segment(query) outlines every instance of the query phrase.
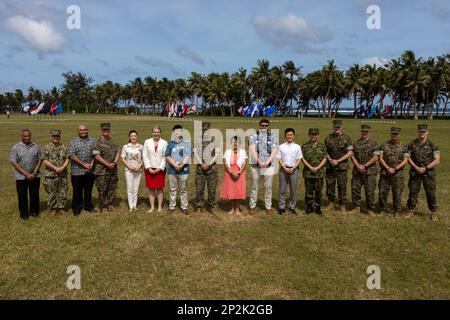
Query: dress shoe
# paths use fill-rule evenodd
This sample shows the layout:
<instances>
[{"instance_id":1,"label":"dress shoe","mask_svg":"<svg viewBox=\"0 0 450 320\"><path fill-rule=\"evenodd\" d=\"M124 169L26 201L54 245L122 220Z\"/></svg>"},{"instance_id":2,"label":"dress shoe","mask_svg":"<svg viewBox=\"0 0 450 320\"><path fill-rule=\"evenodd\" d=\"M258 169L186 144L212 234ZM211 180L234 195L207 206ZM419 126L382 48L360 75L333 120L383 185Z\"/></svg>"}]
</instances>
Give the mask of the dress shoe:
<instances>
[{"instance_id":1,"label":"dress shoe","mask_svg":"<svg viewBox=\"0 0 450 320\"><path fill-rule=\"evenodd\" d=\"M279 207L278 212L278 214L281 215L285 213L285 209L280 209Z\"/></svg>"}]
</instances>

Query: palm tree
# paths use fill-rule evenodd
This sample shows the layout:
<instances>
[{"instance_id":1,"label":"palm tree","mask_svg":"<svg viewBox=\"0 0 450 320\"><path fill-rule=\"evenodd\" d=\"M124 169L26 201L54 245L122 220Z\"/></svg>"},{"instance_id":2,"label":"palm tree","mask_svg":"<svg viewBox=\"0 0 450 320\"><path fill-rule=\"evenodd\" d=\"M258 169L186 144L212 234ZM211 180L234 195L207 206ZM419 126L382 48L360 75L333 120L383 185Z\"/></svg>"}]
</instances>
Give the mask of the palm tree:
<instances>
[{"instance_id":1,"label":"palm tree","mask_svg":"<svg viewBox=\"0 0 450 320\"><path fill-rule=\"evenodd\" d=\"M346 79L348 88L347 89L349 93L353 96L354 110L354 118L358 117L357 107L358 95L360 95L359 99L360 103L360 107L361 107L363 84L362 78L363 76L363 71L359 64L353 64L346 73ZM361 108L359 108L359 109L361 113Z\"/></svg>"},{"instance_id":2,"label":"palm tree","mask_svg":"<svg viewBox=\"0 0 450 320\"><path fill-rule=\"evenodd\" d=\"M287 60L283 65L283 72L287 75L289 76L289 80L283 100L284 101L286 99L290 89L295 87L294 86L294 76L299 78L302 66L298 67L296 67L294 62L290 60ZM292 105L295 94L293 93L290 98L290 102L289 109L292 110Z\"/></svg>"},{"instance_id":3,"label":"palm tree","mask_svg":"<svg viewBox=\"0 0 450 320\"><path fill-rule=\"evenodd\" d=\"M262 59L257 61L257 67L253 68L249 79L252 85L254 97L260 104L263 99L265 100L265 95L270 69L269 70L270 64L269 60Z\"/></svg>"}]
</instances>

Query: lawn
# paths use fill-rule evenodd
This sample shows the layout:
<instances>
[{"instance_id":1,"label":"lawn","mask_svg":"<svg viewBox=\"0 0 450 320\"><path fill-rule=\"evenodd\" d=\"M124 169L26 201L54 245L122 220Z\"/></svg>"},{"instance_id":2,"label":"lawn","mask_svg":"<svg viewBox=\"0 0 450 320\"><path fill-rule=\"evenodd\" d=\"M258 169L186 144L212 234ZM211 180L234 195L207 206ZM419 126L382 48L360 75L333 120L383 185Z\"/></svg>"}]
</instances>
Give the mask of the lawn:
<instances>
[{"instance_id":1,"label":"lawn","mask_svg":"<svg viewBox=\"0 0 450 320\"><path fill-rule=\"evenodd\" d=\"M372 299L450 299L450 237L449 198L450 172L449 151L450 121L429 121L431 140L439 145L443 161L438 172L438 198L440 220L434 223L423 214L408 220L389 217L371 218L360 214L344 217L334 214L305 216L275 215L269 217L261 210L254 216L243 215L239 217L226 215L227 204L222 202L215 214L147 214L147 194L142 180L137 212L129 214L127 210L123 165L119 169L118 211L109 216L83 213L78 219L70 215L53 218L47 216L45 192L41 184L41 217L24 222L19 219L12 168L8 161L10 149L19 139L19 128L29 127L33 133L33 140L42 146L49 141L49 129L62 129L62 140L66 145L76 134L77 124L88 124L91 136L99 136L99 122L111 121L113 138L121 145L128 141L128 130L137 129L141 143L151 135L151 126L158 124L162 129L163 138L167 140L174 123L181 123L191 131L193 127L193 118L178 120L146 116L65 115L65 121L34 121L31 117L14 115L12 119L0 118L0 155L1 193L0 216L0 298L7 299ZM305 142L308 127L321 128L321 140L331 129L331 120L274 118L271 127L282 130L293 126L297 132L297 142ZM208 119L214 127L224 130L228 128L257 128L257 120L218 117ZM70 290L66 287L67 269L71 264L81 267L81 290ZM381 267L381 290L369 290L366 285L368 275L366 271L371 264ZM387 140L392 122L372 122L372 137L379 142ZM401 139L405 144L415 137L417 121L397 121L394 125L403 128ZM355 140L358 136L361 120L344 120L345 129ZM304 187L302 179L298 187L299 209L304 207ZM427 213L423 189L417 212ZM194 179L192 174L189 180L190 199L194 198ZM274 181L274 206L278 197L278 177ZM408 192L405 177L404 206ZM94 189L94 204L98 194ZM222 167L219 176L222 181Z\"/></svg>"}]
</instances>

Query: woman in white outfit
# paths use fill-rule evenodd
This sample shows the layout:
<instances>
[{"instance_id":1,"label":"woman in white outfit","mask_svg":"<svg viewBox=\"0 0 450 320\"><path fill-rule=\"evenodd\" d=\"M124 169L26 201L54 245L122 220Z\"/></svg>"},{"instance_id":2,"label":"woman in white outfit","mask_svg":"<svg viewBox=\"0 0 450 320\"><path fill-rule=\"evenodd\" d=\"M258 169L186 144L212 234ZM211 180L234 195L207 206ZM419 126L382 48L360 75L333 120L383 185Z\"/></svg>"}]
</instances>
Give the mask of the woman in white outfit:
<instances>
[{"instance_id":1,"label":"woman in white outfit","mask_svg":"<svg viewBox=\"0 0 450 320\"><path fill-rule=\"evenodd\" d=\"M139 188L143 164L143 146L137 142L138 137L138 133L134 130L129 132L129 143L123 146L121 156L122 161L125 165L125 178L127 187L127 191L129 208L129 212L136 210L138 195Z\"/></svg>"},{"instance_id":2,"label":"woman in white outfit","mask_svg":"<svg viewBox=\"0 0 450 320\"><path fill-rule=\"evenodd\" d=\"M155 196L158 198L158 212L162 212L163 200L163 189L165 185L166 165L165 153L168 143L163 139L161 139L161 129L156 125L152 130L152 138L146 140L144 144L143 159L145 170L146 187L149 189L149 198L150 208L147 213L153 212L155 207Z\"/></svg>"}]
</instances>

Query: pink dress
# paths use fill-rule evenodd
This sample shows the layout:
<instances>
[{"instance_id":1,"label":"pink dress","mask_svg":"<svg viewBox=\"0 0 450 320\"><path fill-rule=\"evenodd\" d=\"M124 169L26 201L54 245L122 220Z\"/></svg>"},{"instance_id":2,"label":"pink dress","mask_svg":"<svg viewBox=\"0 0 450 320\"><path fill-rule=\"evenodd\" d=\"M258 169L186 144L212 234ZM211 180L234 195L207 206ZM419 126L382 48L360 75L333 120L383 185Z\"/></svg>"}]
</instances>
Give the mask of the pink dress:
<instances>
[{"instance_id":1,"label":"pink dress","mask_svg":"<svg viewBox=\"0 0 450 320\"><path fill-rule=\"evenodd\" d=\"M242 172L240 177L236 180L233 180L228 172L224 171L223 181L221 186L220 195L222 199L235 200L242 200L246 199L246 172L244 171ZM231 167L230 171L234 173L240 170L238 165L236 164L237 156L233 153L231 157Z\"/></svg>"}]
</instances>

